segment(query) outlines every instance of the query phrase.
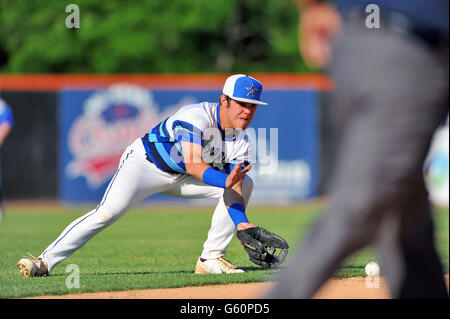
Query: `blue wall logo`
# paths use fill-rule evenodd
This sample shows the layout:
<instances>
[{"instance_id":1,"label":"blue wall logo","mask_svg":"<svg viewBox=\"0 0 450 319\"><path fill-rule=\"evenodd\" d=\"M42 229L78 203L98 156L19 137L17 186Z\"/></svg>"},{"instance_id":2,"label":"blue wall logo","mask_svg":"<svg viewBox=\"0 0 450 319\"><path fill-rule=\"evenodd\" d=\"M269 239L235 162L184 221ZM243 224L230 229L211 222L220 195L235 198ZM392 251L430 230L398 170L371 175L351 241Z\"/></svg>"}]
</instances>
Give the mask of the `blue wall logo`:
<instances>
[{"instance_id":1,"label":"blue wall logo","mask_svg":"<svg viewBox=\"0 0 450 319\"><path fill-rule=\"evenodd\" d=\"M68 134L68 148L73 157L66 167L67 174L72 178L83 176L91 188L97 188L109 178L115 170L124 149L138 136L143 136L150 126L157 124L158 112L155 108L151 92L134 86L123 84L111 86L108 90L95 92L82 105L83 112L73 121Z\"/></svg>"}]
</instances>

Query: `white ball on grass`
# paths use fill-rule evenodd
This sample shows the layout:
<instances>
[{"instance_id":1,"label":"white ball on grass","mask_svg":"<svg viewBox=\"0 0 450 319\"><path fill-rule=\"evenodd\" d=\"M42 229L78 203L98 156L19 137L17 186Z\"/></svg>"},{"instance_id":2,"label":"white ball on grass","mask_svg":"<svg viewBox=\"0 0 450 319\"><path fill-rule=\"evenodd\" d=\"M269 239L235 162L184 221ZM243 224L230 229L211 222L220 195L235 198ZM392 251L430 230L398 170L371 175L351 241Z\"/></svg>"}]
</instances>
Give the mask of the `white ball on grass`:
<instances>
[{"instance_id":1,"label":"white ball on grass","mask_svg":"<svg viewBox=\"0 0 450 319\"><path fill-rule=\"evenodd\" d=\"M365 271L368 276L379 276L380 274L380 266L375 262L369 262L365 267Z\"/></svg>"}]
</instances>

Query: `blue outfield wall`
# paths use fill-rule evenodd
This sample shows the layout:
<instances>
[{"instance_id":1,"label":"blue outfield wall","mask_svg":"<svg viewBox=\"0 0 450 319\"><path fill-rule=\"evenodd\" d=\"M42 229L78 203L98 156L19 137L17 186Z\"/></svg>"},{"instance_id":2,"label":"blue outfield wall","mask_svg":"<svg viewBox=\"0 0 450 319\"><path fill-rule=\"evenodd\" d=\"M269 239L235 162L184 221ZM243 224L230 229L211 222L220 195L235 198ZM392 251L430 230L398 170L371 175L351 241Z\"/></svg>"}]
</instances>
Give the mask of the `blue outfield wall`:
<instances>
[{"instance_id":1,"label":"blue outfield wall","mask_svg":"<svg viewBox=\"0 0 450 319\"><path fill-rule=\"evenodd\" d=\"M184 105L201 102L218 102L221 90L201 89L150 89L134 85L122 83L113 85L106 89L88 90L60 90L59 98L59 198L67 203L96 202L100 200L117 168L120 157L127 146L137 138L142 136L155 125ZM255 134L257 145L257 160L249 175L253 178L255 185L252 197L252 203L283 203L310 198L317 195L319 180L320 155L319 118L319 91L295 89L289 90L265 89L261 98L268 102L270 106L259 106L250 128ZM178 198L157 194L152 196L147 200L182 200Z\"/></svg>"}]
</instances>

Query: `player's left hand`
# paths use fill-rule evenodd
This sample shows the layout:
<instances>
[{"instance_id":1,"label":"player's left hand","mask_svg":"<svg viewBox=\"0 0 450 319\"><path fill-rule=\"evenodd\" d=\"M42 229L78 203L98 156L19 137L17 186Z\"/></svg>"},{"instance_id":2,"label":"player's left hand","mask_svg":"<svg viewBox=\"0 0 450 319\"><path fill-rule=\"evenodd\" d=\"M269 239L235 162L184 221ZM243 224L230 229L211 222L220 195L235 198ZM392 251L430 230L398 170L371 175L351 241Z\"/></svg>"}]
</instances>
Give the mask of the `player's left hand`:
<instances>
[{"instance_id":1,"label":"player's left hand","mask_svg":"<svg viewBox=\"0 0 450 319\"><path fill-rule=\"evenodd\" d=\"M237 185L243 182L242 181L246 173L250 170L252 166L250 165L247 166L241 170L242 165L246 162L245 161L241 161L235 165L233 169L228 176L225 184L226 188L232 188L236 185Z\"/></svg>"},{"instance_id":2,"label":"player's left hand","mask_svg":"<svg viewBox=\"0 0 450 319\"><path fill-rule=\"evenodd\" d=\"M257 226L255 227L251 227L244 230L238 230L236 236L240 241L249 256L250 261L267 269L276 269L285 261L289 247L287 241L275 234L268 231L261 227ZM278 255L275 255L276 249L281 249Z\"/></svg>"}]
</instances>

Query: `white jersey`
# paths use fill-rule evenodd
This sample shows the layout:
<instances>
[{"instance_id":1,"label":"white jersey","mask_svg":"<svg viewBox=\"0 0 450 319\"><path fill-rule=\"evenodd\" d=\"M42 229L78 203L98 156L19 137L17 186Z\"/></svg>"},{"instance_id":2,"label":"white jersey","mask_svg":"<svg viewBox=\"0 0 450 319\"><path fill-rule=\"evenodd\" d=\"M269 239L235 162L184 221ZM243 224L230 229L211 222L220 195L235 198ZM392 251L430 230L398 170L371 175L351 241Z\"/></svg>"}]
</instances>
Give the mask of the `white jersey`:
<instances>
[{"instance_id":1,"label":"white jersey","mask_svg":"<svg viewBox=\"0 0 450 319\"><path fill-rule=\"evenodd\" d=\"M246 131L234 129L222 131L220 121L220 104L204 102L203 103L188 105L181 108L173 115L169 117L150 130L142 139L147 154L149 158L157 167L163 171L174 174L186 173L186 169L183 157L183 152L180 145L182 141L200 144L203 148L203 159L213 167L228 174L236 162L246 161L246 165L251 162L250 153L252 146L249 141Z\"/></svg>"}]
</instances>

